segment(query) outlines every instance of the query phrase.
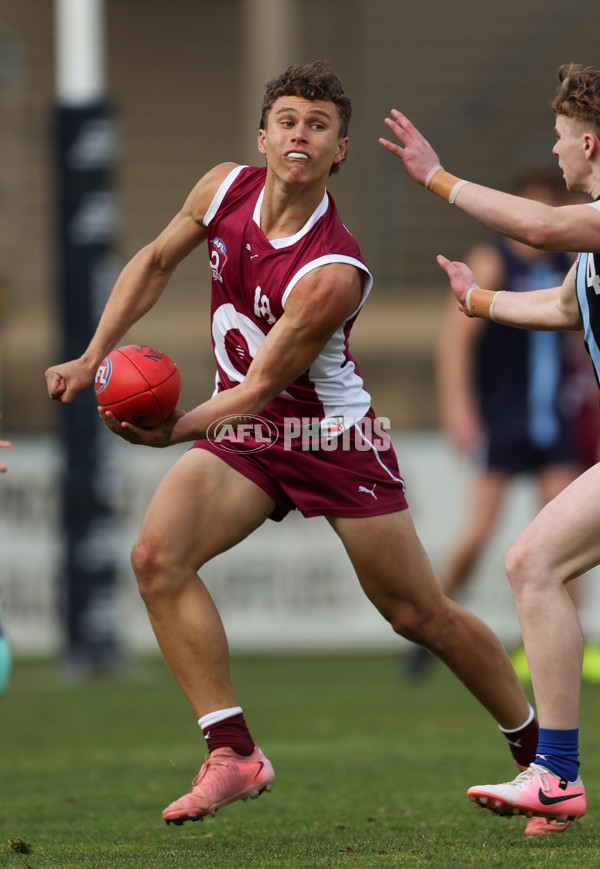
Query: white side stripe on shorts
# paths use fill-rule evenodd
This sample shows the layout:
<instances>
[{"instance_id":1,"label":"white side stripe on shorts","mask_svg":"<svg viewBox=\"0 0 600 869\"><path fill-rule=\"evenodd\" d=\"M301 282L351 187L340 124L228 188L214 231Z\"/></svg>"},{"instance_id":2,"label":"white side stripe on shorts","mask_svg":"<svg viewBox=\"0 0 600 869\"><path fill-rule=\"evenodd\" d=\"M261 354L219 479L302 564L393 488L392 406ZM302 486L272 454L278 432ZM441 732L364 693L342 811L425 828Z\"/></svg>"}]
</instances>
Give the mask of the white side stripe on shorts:
<instances>
[{"instance_id":1,"label":"white side stripe on shorts","mask_svg":"<svg viewBox=\"0 0 600 869\"><path fill-rule=\"evenodd\" d=\"M369 445L373 451L376 459L381 466L393 480L402 484L403 491L405 491L405 485L404 480L400 477L396 478L383 462L380 457L379 452L372 442L368 439L358 425L359 424L355 424L355 429L357 429L363 441Z\"/></svg>"}]
</instances>

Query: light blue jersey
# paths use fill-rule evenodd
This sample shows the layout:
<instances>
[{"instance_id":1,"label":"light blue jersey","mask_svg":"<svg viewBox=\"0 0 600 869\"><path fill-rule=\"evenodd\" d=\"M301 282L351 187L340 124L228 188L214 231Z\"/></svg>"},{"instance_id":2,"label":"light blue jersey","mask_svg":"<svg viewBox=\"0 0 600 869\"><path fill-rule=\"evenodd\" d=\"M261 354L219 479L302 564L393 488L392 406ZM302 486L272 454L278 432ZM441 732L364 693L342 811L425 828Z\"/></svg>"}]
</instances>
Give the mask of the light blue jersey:
<instances>
[{"instance_id":1,"label":"light blue jersey","mask_svg":"<svg viewBox=\"0 0 600 869\"><path fill-rule=\"evenodd\" d=\"M577 261L576 280L576 293L584 330L584 338L587 349L593 362L596 378L600 386L600 252L595 253L580 253ZM600 200L590 204L600 211Z\"/></svg>"}]
</instances>

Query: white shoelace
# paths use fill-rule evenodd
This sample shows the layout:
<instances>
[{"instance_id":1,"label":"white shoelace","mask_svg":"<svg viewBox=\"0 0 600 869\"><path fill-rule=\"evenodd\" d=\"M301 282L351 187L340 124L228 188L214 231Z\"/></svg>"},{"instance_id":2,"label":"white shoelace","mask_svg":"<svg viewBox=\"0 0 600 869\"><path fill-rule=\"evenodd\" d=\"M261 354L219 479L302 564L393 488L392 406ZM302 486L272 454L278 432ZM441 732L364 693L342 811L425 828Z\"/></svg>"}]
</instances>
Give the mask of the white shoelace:
<instances>
[{"instance_id":1,"label":"white shoelace","mask_svg":"<svg viewBox=\"0 0 600 869\"><path fill-rule=\"evenodd\" d=\"M548 777L551 774L549 770L539 764L531 763L529 767L518 775L512 782L507 783L517 787L528 784L532 779L537 779L542 790L546 792L550 790L550 785Z\"/></svg>"}]
</instances>

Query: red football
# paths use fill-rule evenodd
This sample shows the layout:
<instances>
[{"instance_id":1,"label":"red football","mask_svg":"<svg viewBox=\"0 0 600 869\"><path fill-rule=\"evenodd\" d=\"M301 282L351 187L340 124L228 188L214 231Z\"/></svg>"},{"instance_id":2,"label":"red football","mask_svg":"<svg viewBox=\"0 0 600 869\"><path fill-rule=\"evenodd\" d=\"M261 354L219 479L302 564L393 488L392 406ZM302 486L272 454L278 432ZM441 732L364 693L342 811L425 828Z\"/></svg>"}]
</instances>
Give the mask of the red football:
<instances>
[{"instance_id":1,"label":"red football","mask_svg":"<svg viewBox=\"0 0 600 869\"><path fill-rule=\"evenodd\" d=\"M151 347L143 345L128 345L114 349L99 365L95 378L95 390L98 403L122 421L127 421L141 428L151 428L168 418L176 408L181 392L181 376L175 363L165 354Z\"/></svg>"}]
</instances>

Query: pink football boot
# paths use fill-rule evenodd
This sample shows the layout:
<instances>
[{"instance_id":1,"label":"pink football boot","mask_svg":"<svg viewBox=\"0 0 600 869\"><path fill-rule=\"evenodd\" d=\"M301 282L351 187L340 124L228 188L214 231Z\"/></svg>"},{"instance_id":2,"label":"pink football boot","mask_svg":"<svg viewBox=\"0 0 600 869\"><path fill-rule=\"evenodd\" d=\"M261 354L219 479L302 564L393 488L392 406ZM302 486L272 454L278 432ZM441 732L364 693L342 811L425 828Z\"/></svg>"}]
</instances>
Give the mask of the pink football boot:
<instances>
[{"instance_id":1,"label":"pink football boot","mask_svg":"<svg viewBox=\"0 0 600 869\"><path fill-rule=\"evenodd\" d=\"M188 820L200 820L206 815L214 815L218 809L237 800L257 797L265 791L270 791L275 777L272 765L257 746L250 756L239 755L227 746L214 750L206 760L194 781L190 791L166 807L162 815L167 824L172 823L179 825Z\"/></svg>"},{"instance_id":2,"label":"pink football boot","mask_svg":"<svg viewBox=\"0 0 600 869\"><path fill-rule=\"evenodd\" d=\"M527 769L519 774L513 781L496 785L475 786L469 789L467 794L472 801L500 815L514 815L539 816L563 822L576 820L586 813L586 801L585 790L579 776L575 782L567 782L540 765L532 763Z\"/></svg>"}]
</instances>

